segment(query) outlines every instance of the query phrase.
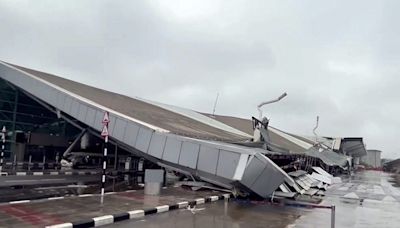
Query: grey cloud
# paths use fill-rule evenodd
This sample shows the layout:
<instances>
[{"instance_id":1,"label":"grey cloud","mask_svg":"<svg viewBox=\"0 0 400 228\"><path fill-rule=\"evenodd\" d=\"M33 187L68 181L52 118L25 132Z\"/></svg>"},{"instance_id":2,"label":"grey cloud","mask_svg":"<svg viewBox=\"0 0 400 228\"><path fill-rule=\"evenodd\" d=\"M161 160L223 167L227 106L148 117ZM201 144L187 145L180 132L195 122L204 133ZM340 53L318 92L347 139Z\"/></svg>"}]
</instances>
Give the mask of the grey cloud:
<instances>
[{"instance_id":1,"label":"grey cloud","mask_svg":"<svg viewBox=\"0 0 400 228\"><path fill-rule=\"evenodd\" d=\"M137 96L211 113L216 93L221 93L216 113L246 117L257 115L256 106L261 101L274 98L285 91L290 95L279 103L265 107L264 113L270 117L273 125L279 128L300 134L310 135L317 115L321 115L321 126L318 131L321 135L346 136L364 136L368 147L384 150L384 157L400 157L396 136L398 132L400 111L398 104L400 62L399 28L397 24L400 5L398 1L336 1L332 2L306 1L276 1L204 1L197 3L186 1L180 2L134 1L63 1L1 1L0 6L0 38L0 59L64 76L68 78L131 96ZM179 7L188 11L179 12L174 10ZM190 9L195 9L192 16Z\"/></svg>"}]
</instances>

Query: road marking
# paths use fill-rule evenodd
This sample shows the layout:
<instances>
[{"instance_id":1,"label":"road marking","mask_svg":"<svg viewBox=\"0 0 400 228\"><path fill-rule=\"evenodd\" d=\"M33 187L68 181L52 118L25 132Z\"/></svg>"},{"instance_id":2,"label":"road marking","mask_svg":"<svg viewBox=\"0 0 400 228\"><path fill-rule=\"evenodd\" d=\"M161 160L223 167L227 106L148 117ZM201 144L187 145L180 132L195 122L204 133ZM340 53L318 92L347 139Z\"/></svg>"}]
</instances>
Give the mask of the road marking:
<instances>
[{"instance_id":1,"label":"road marking","mask_svg":"<svg viewBox=\"0 0 400 228\"><path fill-rule=\"evenodd\" d=\"M4 182L13 183L17 183L30 182L45 181L54 181L67 180L64 178L60 178L56 179L38 179L32 180L28 179L22 180L7 180Z\"/></svg>"},{"instance_id":2,"label":"road marking","mask_svg":"<svg viewBox=\"0 0 400 228\"><path fill-rule=\"evenodd\" d=\"M73 226L73 224L71 223L65 223L61 224L48 226L45 227L47 228L72 228Z\"/></svg>"},{"instance_id":3,"label":"road marking","mask_svg":"<svg viewBox=\"0 0 400 228\"><path fill-rule=\"evenodd\" d=\"M86 197L93 196L93 194L81 194L83 195L78 195L78 197Z\"/></svg>"},{"instance_id":4,"label":"road marking","mask_svg":"<svg viewBox=\"0 0 400 228\"><path fill-rule=\"evenodd\" d=\"M54 200L63 199L66 197L52 197L48 198L48 200Z\"/></svg>"},{"instance_id":5,"label":"road marking","mask_svg":"<svg viewBox=\"0 0 400 228\"><path fill-rule=\"evenodd\" d=\"M22 200L18 201L12 201L8 203L10 204L16 204L27 203L31 201L29 200Z\"/></svg>"}]
</instances>

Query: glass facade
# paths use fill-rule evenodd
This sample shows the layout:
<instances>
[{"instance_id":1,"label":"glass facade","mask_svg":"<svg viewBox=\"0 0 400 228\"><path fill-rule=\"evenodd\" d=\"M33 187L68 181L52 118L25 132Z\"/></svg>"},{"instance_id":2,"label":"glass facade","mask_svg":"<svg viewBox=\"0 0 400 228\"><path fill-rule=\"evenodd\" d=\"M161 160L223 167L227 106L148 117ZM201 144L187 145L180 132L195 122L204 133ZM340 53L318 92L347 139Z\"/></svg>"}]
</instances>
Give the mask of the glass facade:
<instances>
[{"instance_id":1,"label":"glass facade","mask_svg":"<svg viewBox=\"0 0 400 228\"><path fill-rule=\"evenodd\" d=\"M18 146L23 145L24 157L31 155L38 158L45 154L50 157L54 157L55 152L63 152L66 147L57 148L57 146L49 145L52 142L47 142L42 145L35 144L31 145L29 142L29 136L33 133L42 136L54 136L59 138L63 138L68 141L78 134L80 131L62 119L58 119L56 114L50 111L31 98L25 93L2 79L0 79L0 128L5 126L7 130L5 156L6 160L10 160L14 155L15 151Z\"/></svg>"}]
</instances>

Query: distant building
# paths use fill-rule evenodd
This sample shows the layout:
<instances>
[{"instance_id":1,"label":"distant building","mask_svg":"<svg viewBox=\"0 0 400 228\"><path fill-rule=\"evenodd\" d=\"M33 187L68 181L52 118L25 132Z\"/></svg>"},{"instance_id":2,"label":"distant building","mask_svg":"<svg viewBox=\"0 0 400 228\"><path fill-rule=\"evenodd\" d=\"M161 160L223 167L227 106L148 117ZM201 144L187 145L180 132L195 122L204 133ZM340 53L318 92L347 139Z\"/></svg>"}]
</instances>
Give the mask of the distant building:
<instances>
[{"instance_id":1,"label":"distant building","mask_svg":"<svg viewBox=\"0 0 400 228\"><path fill-rule=\"evenodd\" d=\"M366 165L374 168L378 168L382 167L381 156L381 151L379 150L367 150L367 155L361 157L361 163L365 164Z\"/></svg>"}]
</instances>

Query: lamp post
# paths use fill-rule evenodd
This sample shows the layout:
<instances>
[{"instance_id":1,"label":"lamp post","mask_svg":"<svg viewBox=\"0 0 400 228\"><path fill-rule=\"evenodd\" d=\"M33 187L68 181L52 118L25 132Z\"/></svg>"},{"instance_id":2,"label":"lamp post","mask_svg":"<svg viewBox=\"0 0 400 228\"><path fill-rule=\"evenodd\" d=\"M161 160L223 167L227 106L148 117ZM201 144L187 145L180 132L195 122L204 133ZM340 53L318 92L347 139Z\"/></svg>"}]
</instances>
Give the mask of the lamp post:
<instances>
[{"instance_id":1,"label":"lamp post","mask_svg":"<svg viewBox=\"0 0 400 228\"><path fill-rule=\"evenodd\" d=\"M288 95L287 94L286 92L285 92L276 99L260 103L257 107L257 108L259 112L259 118L260 122L262 118L262 112L261 107L268 104L274 103L279 101Z\"/></svg>"}]
</instances>

